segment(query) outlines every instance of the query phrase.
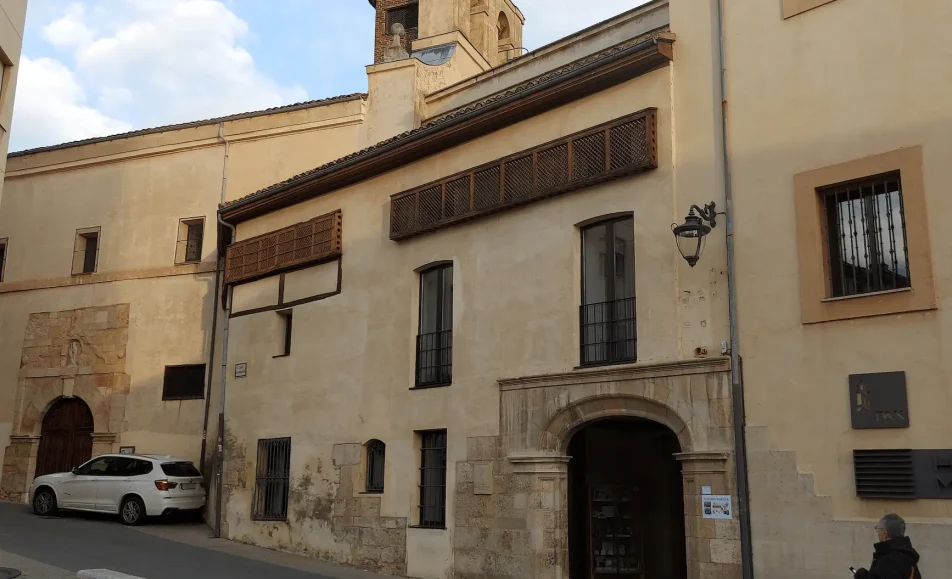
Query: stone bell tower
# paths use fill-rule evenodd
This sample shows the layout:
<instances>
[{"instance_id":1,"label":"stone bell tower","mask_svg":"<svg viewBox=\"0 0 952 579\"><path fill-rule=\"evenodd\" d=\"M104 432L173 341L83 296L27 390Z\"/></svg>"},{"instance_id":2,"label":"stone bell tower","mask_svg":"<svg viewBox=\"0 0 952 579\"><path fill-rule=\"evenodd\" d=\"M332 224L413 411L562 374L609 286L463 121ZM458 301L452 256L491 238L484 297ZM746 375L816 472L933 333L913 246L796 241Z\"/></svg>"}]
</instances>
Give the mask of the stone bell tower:
<instances>
[{"instance_id":1,"label":"stone bell tower","mask_svg":"<svg viewBox=\"0 0 952 579\"><path fill-rule=\"evenodd\" d=\"M419 39L427 39L454 32L459 33L483 58L488 65L493 66L506 62L522 53L522 30L525 18L521 12L511 0L368 0L376 11L374 65L384 62L387 48L393 44L393 24L401 24L405 31L402 41L405 50L412 54L414 42Z\"/></svg>"},{"instance_id":2,"label":"stone bell tower","mask_svg":"<svg viewBox=\"0 0 952 579\"><path fill-rule=\"evenodd\" d=\"M358 141L358 148L362 149L418 127L434 113L428 110L427 98L440 90L504 63L521 54L523 15L510 0L368 0L376 12L374 63L368 67L368 99L365 118Z\"/></svg>"}]
</instances>

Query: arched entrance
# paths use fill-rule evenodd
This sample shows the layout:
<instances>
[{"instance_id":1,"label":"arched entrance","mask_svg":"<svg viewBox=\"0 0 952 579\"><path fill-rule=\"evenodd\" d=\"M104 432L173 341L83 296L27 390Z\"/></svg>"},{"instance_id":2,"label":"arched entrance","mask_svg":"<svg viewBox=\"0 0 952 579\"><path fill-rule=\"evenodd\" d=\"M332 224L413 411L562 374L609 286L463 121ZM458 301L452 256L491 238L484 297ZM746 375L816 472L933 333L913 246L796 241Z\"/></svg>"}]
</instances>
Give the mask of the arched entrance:
<instances>
[{"instance_id":1,"label":"arched entrance","mask_svg":"<svg viewBox=\"0 0 952 579\"><path fill-rule=\"evenodd\" d=\"M575 579L596 579L605 576L645 579L679 579L687 576L683 481L680 464L675 455L681 451L677 435L664 425L642 418L625 417L603 419L588 423L572 435L566 451L571 458L568 468L568 526L570 578Z\"/></svg>"},{"instance_id":2,"label":"arched entrance","mask_svg":"<svg viewBox=\"0 0 952 579\"><path fill-rule=\"evenodd\" d=\"M60 472L66 472L90 459L92 452L92 435L94 428L93 414L87 404L79 398L59 398L48 410L43 420L35 473L35 476Z\"/></svg>"}]
</instances>

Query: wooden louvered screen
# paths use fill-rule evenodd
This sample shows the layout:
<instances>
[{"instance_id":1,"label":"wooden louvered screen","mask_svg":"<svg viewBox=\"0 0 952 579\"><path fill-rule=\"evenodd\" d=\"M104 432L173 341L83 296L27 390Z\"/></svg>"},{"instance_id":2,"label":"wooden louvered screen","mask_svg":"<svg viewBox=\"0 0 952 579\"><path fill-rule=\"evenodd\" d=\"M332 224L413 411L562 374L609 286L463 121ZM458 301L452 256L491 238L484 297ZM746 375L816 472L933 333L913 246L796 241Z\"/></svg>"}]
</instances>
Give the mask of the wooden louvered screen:
<instances>
[{"instance_id":1,"label":"wooden louvered screen","mask_svg":"<svg viewBox=\"0 0 952 579\"><path fill-rule=\"evenodd\" d=\"M856 491L858 497L865 498L885 498L890 499L904 498L911 499L916 497L916 486L913 451L909 450L854 450L854 464Z\"/></svg>"},{"instance_id":2,"label":"wooden louvered screen","mask_svg":"<svg viewBox=\"0 0 952 579\"><path fill-rule=\"evenodd\" d=\"M341 253L342 221L341 212L337 211L302 223L232 244L228 247L226 257L226 283L235 283L247 281L305 265L325 261L339 257Z\"/></svg>"},{"instance_id":3,"label":"wooden louvered screen","mask_svg":"<svg viewBox=\"0 0 952 579\"><path fill-rule=\"evenodd\" d=\"M399 240L506 209L604 182L657 168L656 109L648 109L546 144L392 196L391 201L391 239Z\"/></svg>"}]
</instances>

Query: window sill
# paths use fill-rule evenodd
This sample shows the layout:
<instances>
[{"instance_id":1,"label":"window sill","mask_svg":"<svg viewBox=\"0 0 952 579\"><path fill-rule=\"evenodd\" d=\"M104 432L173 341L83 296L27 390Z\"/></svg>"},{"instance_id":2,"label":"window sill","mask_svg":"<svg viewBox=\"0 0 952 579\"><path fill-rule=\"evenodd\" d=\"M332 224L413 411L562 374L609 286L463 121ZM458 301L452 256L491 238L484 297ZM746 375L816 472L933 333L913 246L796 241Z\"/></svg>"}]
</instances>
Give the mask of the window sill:
<instances>
[{"instance_id":1,"label":"window sill","mask_svg":"<svg viewBox=\"0 0 952 579\"><path fill-rule=\"evenodd\" d=\"M586 364L581 364L573 368L573 370L585 370L604 367L620 366L625 365L632 365L638 363L637 358L632 360L621 361L613 362L602 362Z\"/></svg>"},{"instance_id":2,"label":"window sill","mask_svg":"<svg viewBox=\"0 0 952 579\"><path fill-rule=\"evenodd\" d=\"M282 354L278 355L272 356L273 359L286 358L290 357L290 354Z\"/></svg>"},{"instance_id":3,"label":"window sill","mask_svg":"<svg viewBox=\"0 0 952 579\"><path fill-rule=\"evenodd\" d=\"M363 495L367 495L380 496L384 494L384 491L362 491L357 494Z\"/></svg>"},{"instance_id":4,"label":"window sill","mask_svg":"<svg viewBox=\"0 0 952 579\"><path fill-rule=\"evenodd\" d=\"M188 397L161 398L163 402L172 401L182 401L201 400L205 400L204 396Z\"/></svg>"},{"instance_id":5,"label":"window sill","mask_svg":"<svg viewBox=\"0 0 952 579\"><path fill-rule=\"evenodd\" d=\"M408 389L410 390L424 390L438 388L444 388L449 387L453 384L451 383L445 383L429 385L421 386L415 386Z\"/></svg>"},{"instance_id":6,"label":"window sill","mask_svg":"<svg viewBox=\"0 0 952 579\"><path fill-rule=\"evenodd\" d=\"M828 298L821 300L822 303L832 303L850 300L896 294L913 291L911 287L909 288L903 288L858 294L847 296Z\"/></svg>"},{"instance_id":7,"label":"window sill","mask_svg":"<svg viewBox=\"0 0 952 579\"><path fill-rule=\"evenodd\" d=\"M444 526L442 527L424 526L416 525L408 525L408 528L415 529L427 530L442 531L446 531L447 527Z\"/></svg>"},{"instance_id":8,"label":"window sill","mask_svg":"<svg viewBox=\"0 0 952 579\"><path fill-rule=\"evenodd\" d=\"M173 265L179 266L194 265L202 263L202 261L200 260L197 260L193 261L189 261L175 262L175 264Z\"/></svg>"},{"instance_id":9,"label":"window sill","mask_svg":"<svg viewBox=\"0 0 952 579\"><path fill-rule=\"evenodd\" d=\"M87 276L92 275L96 273L95 271L91 272L72 272L71 275L74 276Z\"/></svg>"}]
</instances>

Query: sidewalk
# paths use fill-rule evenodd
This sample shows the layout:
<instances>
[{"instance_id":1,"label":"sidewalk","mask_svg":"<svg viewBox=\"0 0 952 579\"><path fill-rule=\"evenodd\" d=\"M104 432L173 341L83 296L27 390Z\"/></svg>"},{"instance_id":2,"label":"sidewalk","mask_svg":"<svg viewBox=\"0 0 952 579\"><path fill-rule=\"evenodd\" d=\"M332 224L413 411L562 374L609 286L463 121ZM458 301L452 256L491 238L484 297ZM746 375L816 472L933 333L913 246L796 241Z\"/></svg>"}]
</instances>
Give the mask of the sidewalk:
<instances>
[{"instance_id":1,"label":"sidewalk","mask_svg":"<svg viewBox=\"0 0 952 579\"><path fill-rule=\"evenodd\" d=\"M10 553L0 550L0 567L16 569L23 573L18 579L75 579L76 573L69 571Z\"/></svg>"},{"instance_id":2,"label":"sidewalk","mask_svg":"<svg viewBox=\"0 0 952 579\"><path fill-rule=\"evenodd\" d=\"M150 525L133 529L147 534L197 547L257 561L336 579L393 579L393 576L387 575L322 561L310 557L277 551L213 537L213 530L203 524L172 524L168 525Z\"/></svg>"}]
</instances>

